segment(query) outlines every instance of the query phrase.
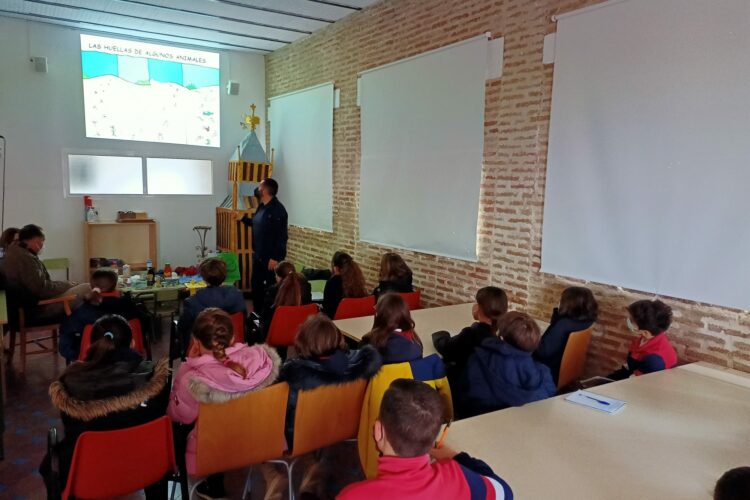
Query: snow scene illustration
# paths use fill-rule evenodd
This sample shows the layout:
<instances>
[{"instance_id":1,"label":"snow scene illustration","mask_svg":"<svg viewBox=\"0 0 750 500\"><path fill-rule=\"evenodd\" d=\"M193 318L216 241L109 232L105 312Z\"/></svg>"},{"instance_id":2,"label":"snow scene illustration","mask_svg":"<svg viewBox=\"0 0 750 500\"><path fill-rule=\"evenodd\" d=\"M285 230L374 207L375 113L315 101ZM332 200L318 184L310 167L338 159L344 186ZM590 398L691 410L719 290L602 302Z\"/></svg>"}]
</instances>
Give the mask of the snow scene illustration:
<instances>
[{"instance_id":1,"label":"snow scene illustration","mask_svg":"<svg viewBox=\"0 0 750 500\"><path fill-rule=\"evenodd\" d=\"M86 132L86 137L183 144L216 147L220 147L220 81L219 54L139 42L86 35L81 35L81 46Z\"/></svg>"}]
</instances>

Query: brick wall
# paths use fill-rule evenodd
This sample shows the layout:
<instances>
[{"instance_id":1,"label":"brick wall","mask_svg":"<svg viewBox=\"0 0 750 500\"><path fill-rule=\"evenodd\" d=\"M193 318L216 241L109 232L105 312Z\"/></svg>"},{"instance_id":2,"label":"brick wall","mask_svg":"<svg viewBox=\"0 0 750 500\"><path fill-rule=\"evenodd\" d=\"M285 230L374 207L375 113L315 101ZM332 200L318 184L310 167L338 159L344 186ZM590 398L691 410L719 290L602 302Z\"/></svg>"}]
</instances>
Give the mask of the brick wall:
<instances>
[{"instance_id":1,"label":"brick wall","mask_svg":"<svg viewBox=\"0 0 750 500\"><path fill-rule=\"evenodd\" d=\"M387 248L358 241L358 209L360 146L360 116L356 101L356 80L358 72L488 32L505 39L503 78L487 83L486 92L484 164L480 200L478 264L401 250L414 272L415 285L421 288L426 305L441 305L471 301L477 288L491 283L508 290L513 308L527 311L532 315L546 320L564 287L581 282L540 272L542 221L553 68L542 64L543 36L556 30L550 16L599 2L595 0L464 0L457 2L434 0L386 0L266 57L266 92L269 97L332 80L341 91L341 106L334 111L333 150L333 234L298 228L290 228L289 258L309 264L326 267L334 250L347 250L361 263L369 281L374 285L380 256ZM682 362L702 359L750 372L750 315L743 312L670 298L665 300L674 308L675 319L670 333ZM629 338L625 323L625 306L635 300L652 296L611 286L589 283L600 304L601 312L591 349L589 373L602 373L623 361Z\"/></svg>"}]
</instances>

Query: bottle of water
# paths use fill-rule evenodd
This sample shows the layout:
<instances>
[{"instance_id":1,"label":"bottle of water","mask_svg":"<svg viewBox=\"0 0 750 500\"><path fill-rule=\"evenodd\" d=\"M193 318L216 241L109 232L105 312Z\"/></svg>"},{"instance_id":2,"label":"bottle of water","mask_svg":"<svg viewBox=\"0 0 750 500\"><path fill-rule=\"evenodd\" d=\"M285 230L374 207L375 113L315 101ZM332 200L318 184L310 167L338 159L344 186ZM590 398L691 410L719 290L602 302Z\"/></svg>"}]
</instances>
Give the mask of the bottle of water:
<instances>
[{"instance_id":1,"label":"bottle of water","mask_svg":"<svg viewBox=\"0 0 750 500\"><path fill-rule=\"evenodd\" d=\"M146 266L147 266L147 270L149 270L153 268L153 263L152 259L149 258L147 261Z\"/></svg>"}]
</instances>

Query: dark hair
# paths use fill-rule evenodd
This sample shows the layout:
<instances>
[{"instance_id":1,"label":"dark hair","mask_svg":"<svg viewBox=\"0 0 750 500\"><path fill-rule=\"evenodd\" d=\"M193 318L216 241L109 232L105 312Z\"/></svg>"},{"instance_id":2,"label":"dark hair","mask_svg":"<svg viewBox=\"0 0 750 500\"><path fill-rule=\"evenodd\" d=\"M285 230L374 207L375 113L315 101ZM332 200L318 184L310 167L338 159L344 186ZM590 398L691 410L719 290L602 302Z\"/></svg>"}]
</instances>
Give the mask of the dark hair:
<instances>
[{"instance_id":1,"label":"dark hair","mask_svg":"<svg viewBox=\"0 0 750 500\"><path fill-rule=\"evenodd\" d=\"M14 227L10 227L5 229L0 236L0 248L7 249L14 242L16 238L19 234L19 229Z\"/></svg>"},{"instance_id":2,"label":"dark hair","mask_svg":"<svg viewBox=\"0 0 750 500\"><path fill-rule=\"evenodd\" d=\"M93 287L98 287L104 292L112 292L116 287L118 279L116 274L114 271L107 269L97 269L92 274L91 282Z\"/></svg>"},{"instance_id":3,"label":"dark hair","mask_svg":"<svg viewBox=\"0 0 750 500\"><path fill-rule=\"evenodd\" d=\"M226 263L222 260L218 258L210 258L203 261L200 266L200 272L201 276L206 283L211 286L219 286L223 284L226 279L227 271Z\"/></svg>"},{"instance_id":4,"label":"dark hair","mask_svg":"<svg viewBox=\"0 0 750 500\"><path fill-rule=\"evenodd\" d=\"M575 320L595 322L598 316L598 305L591 290L585 287L574 286L566 288L562 293L558 312L561 315Z\"/></svg>"},{"instance_id":5,"label":"dark hair","mask_svg":"<svg viewBox=\"0 0 750 500\"><path fill-rule=\"evenodd\" d=\"M297 306L302 305L302 291L303 285L306 281L303 275L299 273L294 272L287 274L280 283L274 303L274 307L281 306Z\"/></svg>"},{"instance_id":6,"label":"dark hair","mask_svg":"<svg viewBox=\"0 0 750 500\"><path fill-rule=\"evenodd\" d=\"M116 351L130 348L132 340L132 331L127 320L120 315L105 315L96 321L93 326L90 338L91 342L83 362L71 364L62 375L61 380L70 375L85 372L105 365L114 363Z\"/></svg>"},{"instance_id":7,"label":"dark hair","mask_svg":"<svg viewBox=\"0 0 750 500\"><path fill-rule=\"evenodd\" d=\"M384 253L381 259L379 277L379 281L397 281L406 277L412 274L412 271L400 255L392 252Z\"/></svg>"},{"instance_id":8,"label":"dark hair","mask_svg":"<svg viewBox=\"0 0 750 500\"><path fill-rule=\"evenodd\" d=\"M323 313L308 317L302 325L299 332L296 337L294 347L301 359L317 358L330 355L339 350L347 350L347 346L342 333L330 319Z\"/></svg>"},{"instance_id":9,"label":"dark hair","mask_svg":"<svg viewBox=\"0 0 750 500\"><path fill-rule=\"evenodd\" d=\"M541 338L541 333L538 325L530 316L521 312L513 311L507 313L501 317L498 326L498 335L509 344L521 350L528 352L533 352L537 347Z\"/></svg>"},{"instance_id":10,"label":"dark hair","mask_svg":"<svg viewBox=\"0 0 750 500\"><path fill-rule=\"evenodd\" d=\"M275 274L278 278L282 279L291 273L297 272L296 271L295 265L288 261L283 261L278 263L274 270Z\"/></svg>"},{"instance_id":11,"label":"dark hair","mask_svg":"<svg viewBox=\"0 0 750 500\"><path fill-rule=\"evenodd\" d=\"M261 182L264 186L268 188L269 191L272 196L276 196L278 192L279 188L278 182L271 178L266 178Z\"/></svg>"},{"instance_id":12,"label":"dark hair","mask_svg":"<svg viewBox=\"0 0 750 500\"><path fill-rule=\"evenodd\" d=\"M634 302L627 307L628 311L639 329L648 331L653 335L657 335L664 332L669 328L672 318L672 308L660 300L655 300L643 300Z\"/></svg>"},{"instance_id":13,"label":"dark hair","mask_svg":"<svg viewBox=\"0 0 750 500\"><path fill-rule=\"evenodd\" d=\"M747 500L750 496L750 467L745 466L732 469L725 472L716 483L714 493L714 500Z\"/></svg>"},{"instance_id":14,"label":"dark hair","mask_svg":"<svg viewBox=\"0 0 750 500\"><path fill-rule=\"evenodd\" d=\"M33 224L28 224L20 229L18 235L20 241L22 242L30 240L39 237L43 238L45 237L41 227Z\"/></svg>"},{"instance_id":15,"label":"dark hair","mask_svg":"<svg viewBox=\"0 0 750 500\"><path fill-rule=\"evenodd\" d=\"M491 332L496 336L498 329L498 320L508 311L508 297L504 290L493 286L488 286L478 290L476 294L476 301L483 314L491 320Z\"/></svg>"},{"instance_id":16,"label":"dark hair","mask_svg":"<svg viewBox=\"0 0 750 500\"><path fill-rule=\"evenodd\" d=\"M388 293L381 295L376 305L373 325L372 330L362 338L366 340L380 352L384 349L389 338L394 331L399 329L403 332L414 331L415 324L410 314L408 306L402 297L396 293ZM414 341L421 345L421 341L418 336L414 333Z\"/></svg>"},{"instance_id":17,"label":"dark hair","mask_svg":"<svg viewBox=\"0 0 750 500\"><path fill-rule=\"evenodd\" d=\"M422 382L404 378L394 380L384 394L380 408L379 419L382 425L389 443L397 455L401 457L413 457L424 455L433 447L443 420L444 410L442 401L436 390Z\"/></svg>"},{"instance_id":18,"label":"dark hair","mask_svg":"<svg viewBox=\"0 0 750 500\"><path fill-rule=\"evenodd\" d=\"M247 373L244 367L240 364L229 359L226 354L225 349L233 344L234 337L232 320L228 313L218 308L212 307L203 310L197 317L194 324L192 333L196 340L206 349L211 350L215 358L229 368L245 378Z\"/></svg>"},{"instance_id":19,"label":"dark hair","mask_svg":"<svg viewBox=\"0 0 750 500\"><path fill-rule=\"evenodd\" d=\"M352 258L349 254L338 250L333 256L332 261L332 267L339 267L344 293L344 297L353 298L360 298L369 295L366 285L364 276L358 264Z\"/></svg>"}]
</instances>

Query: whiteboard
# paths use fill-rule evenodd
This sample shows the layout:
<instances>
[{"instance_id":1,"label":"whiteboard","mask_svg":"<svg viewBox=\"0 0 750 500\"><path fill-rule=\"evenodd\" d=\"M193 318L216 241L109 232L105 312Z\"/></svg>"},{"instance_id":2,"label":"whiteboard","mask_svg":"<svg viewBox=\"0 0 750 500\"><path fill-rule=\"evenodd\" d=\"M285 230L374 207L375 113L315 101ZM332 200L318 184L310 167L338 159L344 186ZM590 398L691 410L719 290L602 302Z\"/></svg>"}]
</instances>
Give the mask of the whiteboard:
<instances>
[{"instance_id":1,"label":"whiteboard","mask_svg":"<svg viewBox=\"0 0 750 500\"><path fill-rule=\"evenodd\" d=\"M485 81L487 74L487 37L483 36L360 74L359 97L361 108L361 156L359 222L360 240L368 242L468 260L476 260L476 237L483 154Z\"/></svg>"},{"instance_id":2,"label":"whiteboard","mask_svg":"<svg viewBox=\"0 0 750 500\"><path fill-rule=\"evenodd\" d=\"M268 113L270 120L270 143L275 152L273 171L273 178L279 182L279 199L288 210L289 224L331 232L332 228L332 159L334 86L331 82L280 96L271 98Z\"/></svg>"},{"instance_id":3,"label":"whiteboard","mask_svg":"<svg viewBox=\"0 0 750 500\"><path fill-rule=\"evenodd\" d=\"M750 213L750 141L747 136L750 119L750 3L745 0L630 0L610 3L559 17L557 32L543 229L542 271L735 308L750 309L750 233L747 220Z\"/></svg>"}]
</instances>

